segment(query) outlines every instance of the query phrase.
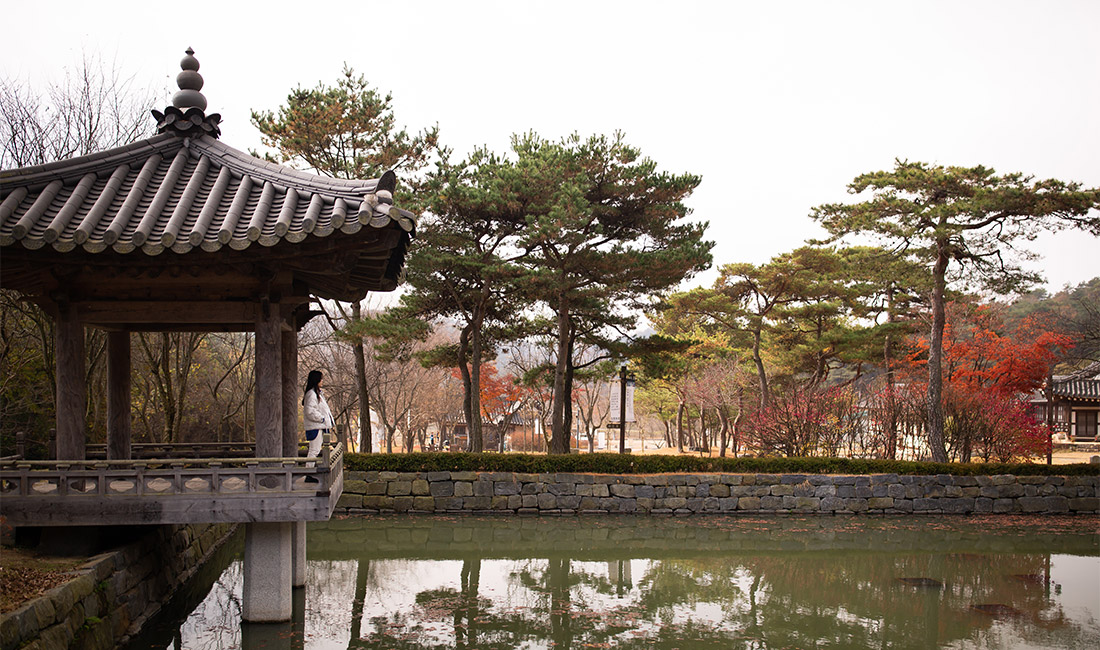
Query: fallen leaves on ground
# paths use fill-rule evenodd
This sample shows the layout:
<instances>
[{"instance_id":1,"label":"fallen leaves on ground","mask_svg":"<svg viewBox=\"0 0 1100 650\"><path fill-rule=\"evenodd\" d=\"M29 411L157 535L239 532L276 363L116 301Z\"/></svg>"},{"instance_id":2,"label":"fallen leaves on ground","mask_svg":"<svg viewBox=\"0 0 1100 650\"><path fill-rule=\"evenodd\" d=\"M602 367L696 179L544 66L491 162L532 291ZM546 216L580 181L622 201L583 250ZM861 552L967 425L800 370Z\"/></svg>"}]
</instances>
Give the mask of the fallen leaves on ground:
<instances>
[{"instance_id":1,"label":"fallen leaves on ground","mask_svg":"<svg viewBox=\"0 0 1100 650\"><path fill-rule=\"evenodd\" d=\"M84 561L65 558L40 557L24 551L5 547L0 558L0 612L9 612L19 608L28 601L74 578L73 569Z\"/></svg>"}]
</instances>

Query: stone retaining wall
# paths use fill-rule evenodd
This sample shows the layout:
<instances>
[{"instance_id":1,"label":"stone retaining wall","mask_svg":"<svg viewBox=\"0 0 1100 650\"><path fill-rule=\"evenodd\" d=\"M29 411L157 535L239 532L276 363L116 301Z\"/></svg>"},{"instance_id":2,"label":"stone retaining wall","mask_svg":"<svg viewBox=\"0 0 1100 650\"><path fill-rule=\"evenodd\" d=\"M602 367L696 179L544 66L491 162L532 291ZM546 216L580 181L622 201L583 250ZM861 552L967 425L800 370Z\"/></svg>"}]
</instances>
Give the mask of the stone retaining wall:
<instances>
[{"instance_id":1,"label":"stone retaining wall","mask_svg":"<svg viewBox=\"0 0 1100 650\"><path fill-rule=\"evenodd\" d=\"M164 602L201 567L203 563L234 531L235 524L198 524L179 526L157 526L138 540L120 549L98 555L75 570L73 579L12 612L0 615L0 650L40 650L64 648L95 650L115 648L137 632L143 624L159 611Z\"/></svg>"},{"instance_id":2,"label":"stone retaining wall","mask_svg":"<svg viewBox=\"0 0 1100 650\"><path fill-rule=\"evenodd\" d=\"M550 514L606 513L691 514L714 513L886 514L903 513L941 514L1002 513L1100 513L1100 476L957 476L951 475L913 476L890 474L856 476L836 475L699 474L621 475L551 473L531 474L504 472L428 472L412 473L348 471L337 511L347 513L400 512Z\"/></svg>"}]
</instances>

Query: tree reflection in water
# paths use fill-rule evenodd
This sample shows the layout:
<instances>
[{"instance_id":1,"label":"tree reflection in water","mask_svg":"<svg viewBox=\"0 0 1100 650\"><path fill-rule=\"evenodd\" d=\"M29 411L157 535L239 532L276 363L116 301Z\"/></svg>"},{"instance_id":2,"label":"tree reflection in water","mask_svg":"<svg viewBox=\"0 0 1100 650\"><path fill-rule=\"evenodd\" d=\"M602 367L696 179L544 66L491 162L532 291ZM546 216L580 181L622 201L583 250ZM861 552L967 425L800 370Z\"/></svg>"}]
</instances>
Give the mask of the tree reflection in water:
<instances>
[{"instance_id":1,"label":"tree reflection in water","mask_svg":"<svg viewBox=\"0 0 1100 650\"><path fill-rule=\"evenodd\" d=\"M309 527L311 586L306 589L305 647L482 650L525 648L752 648L1067 648L1100 647L1100 563L1095 518L998 519L960 518L731 518L727 519L565 518L544 519L371 517ZM1080 580L1081 565L1091 586L1071 599L1059 593L1061 580ZM215 643L185 643L185 647L220 647Z\"/></svg>"}]
</instances>

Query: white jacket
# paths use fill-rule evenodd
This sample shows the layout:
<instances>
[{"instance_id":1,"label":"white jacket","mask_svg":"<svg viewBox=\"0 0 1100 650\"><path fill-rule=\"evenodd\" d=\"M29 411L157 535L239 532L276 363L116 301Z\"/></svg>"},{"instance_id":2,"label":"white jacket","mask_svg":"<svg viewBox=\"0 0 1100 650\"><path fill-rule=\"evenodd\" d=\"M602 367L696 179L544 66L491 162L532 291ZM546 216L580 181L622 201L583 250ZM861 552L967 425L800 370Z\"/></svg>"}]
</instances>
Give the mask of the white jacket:
<instances>
[{"instance_id":1,"label":"white jacket","mask_svg":"<svg viewBox=\"0 0 1100 650\"><path fill-rule=\"evenodd\" d=\"M330 429L334 427L334 422L331 412L323 395L318 391L311 390L306 392L303 405L303 411L304 429L308 431L314 429Z\"/></svg>"}]
</instances>

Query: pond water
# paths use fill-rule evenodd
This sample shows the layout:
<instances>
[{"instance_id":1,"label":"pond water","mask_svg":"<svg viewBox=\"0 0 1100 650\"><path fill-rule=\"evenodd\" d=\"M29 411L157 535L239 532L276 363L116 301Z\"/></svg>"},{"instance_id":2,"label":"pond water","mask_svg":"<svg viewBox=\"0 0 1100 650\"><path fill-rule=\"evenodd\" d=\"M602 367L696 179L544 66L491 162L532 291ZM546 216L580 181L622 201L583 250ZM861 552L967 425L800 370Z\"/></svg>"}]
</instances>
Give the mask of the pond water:
<instances>
[{"instance_id":1,"label":"pond water","mask_svg":"<svg viewBox=\"0 0 1100 650\"><path fill-rule=\"evenodd\" d=\"M317 648L429 649L735 648L758 649L813 648L1100 648L1100 517L717 517L669 518L612 516L559 518L374 516L338 519L309 526L307 587L295 590L295 620L278 626L240 623L242 570L239 543L225 550L209 577L185 592L155 626L129 649Z\"/></svg>"}]
</instances>

